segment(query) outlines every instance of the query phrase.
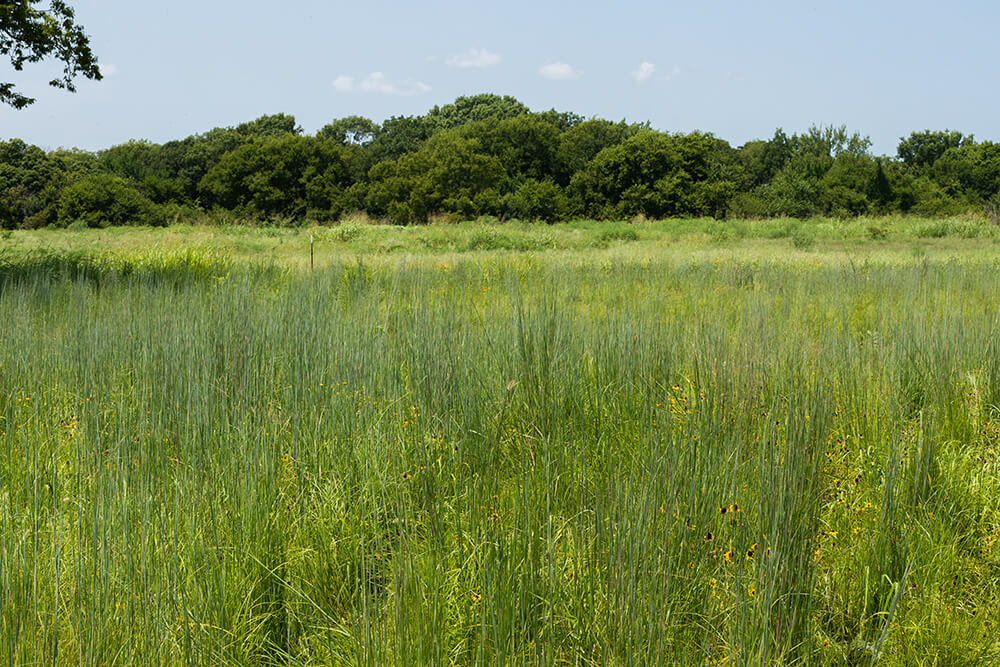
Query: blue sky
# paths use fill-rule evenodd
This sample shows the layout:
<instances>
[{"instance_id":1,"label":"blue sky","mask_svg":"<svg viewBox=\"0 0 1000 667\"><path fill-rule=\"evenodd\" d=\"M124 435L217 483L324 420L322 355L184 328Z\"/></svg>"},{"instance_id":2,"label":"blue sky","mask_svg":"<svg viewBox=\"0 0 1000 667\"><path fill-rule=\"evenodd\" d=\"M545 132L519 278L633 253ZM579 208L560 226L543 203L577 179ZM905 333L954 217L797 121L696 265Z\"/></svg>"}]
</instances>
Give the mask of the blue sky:
<instances>
[{"instance_id":1,"label":"blue sky","mask_svg":"<svg viewBox=\"0 0 1000 667\"><path fill-rule=\"evenodd\" d=\"M815 124L841 124L872 138L874 152L893 155L899 138L914 130L954 128L982 139L1000 140L1000 48L994 34L1000 15L1000 4L989 2L868 1L688 2L508 2L293 1L175 0L169 3L128 0L70 0L107 75L102 82L81 81L76 95L45 86L58 68L54 63L30 65L18 75L0 61L0 80L14 81L38 102L24 111L0 108L0 139L19 137L46 148L73 147L95 150L138 137L160 142L278 112L291 113L310 134L334 118L358 114L379 121L389 116L418 114L461 95L489 92L513 95L535 110L552 108L615 120L650 121L655 128L670 131L707 130L737 146L750 139L770 137L777 126L794 133Z\"/></svg>"}]
</instances>

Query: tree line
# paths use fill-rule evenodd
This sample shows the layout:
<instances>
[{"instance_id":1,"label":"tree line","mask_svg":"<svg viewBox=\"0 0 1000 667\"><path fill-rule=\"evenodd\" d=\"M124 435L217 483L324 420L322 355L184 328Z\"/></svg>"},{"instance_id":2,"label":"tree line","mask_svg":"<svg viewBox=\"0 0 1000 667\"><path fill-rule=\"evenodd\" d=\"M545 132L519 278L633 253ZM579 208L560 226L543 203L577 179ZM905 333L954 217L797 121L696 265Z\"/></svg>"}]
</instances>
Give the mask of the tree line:
<instances>
[{"instance_id":1,"label":"tree line","mask_svg":"<svg viewBox=\"0 0 1000 667\"><path fill-rule=\"evenodd\" d=\"M513 97L486 94L462 97L419 116L395 116L380 124L359 116L335 119L313 135L305 135L292 115L279 114L161 144L135 140L97 152L73 150L46 151L17 139L0 142L0 225L6 228L82 225L166 224L207 214L255 221L331 222L355 210L398 224L420 224L432 218L465 219L485 217L553 222L575 218L620 219L690 216L741 217L847 217L898 212L934 216L986 208L994 213L1000 197L1000 145L948 130L914 132L899 142L896 157L872 155L869 139L842 127L812 127L806 133L789 135L779 128L770 139L750 141L737 148L707 132L675 133L656 131L646 123L615 122L556 111L533 112Z\"/></svg>"}]
</instances>

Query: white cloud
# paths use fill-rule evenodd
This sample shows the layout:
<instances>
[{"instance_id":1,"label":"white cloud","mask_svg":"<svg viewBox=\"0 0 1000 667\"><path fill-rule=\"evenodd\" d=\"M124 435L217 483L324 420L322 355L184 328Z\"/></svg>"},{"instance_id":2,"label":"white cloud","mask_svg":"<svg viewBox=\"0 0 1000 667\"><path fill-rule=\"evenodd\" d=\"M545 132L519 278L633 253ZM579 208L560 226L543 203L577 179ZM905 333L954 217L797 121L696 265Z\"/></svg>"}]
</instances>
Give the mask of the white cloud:
<instances>
[{"instance_id":1,"label":"white cloud","mask_svg":"<svg viewBox=\"0 0 1000 667\"><path fill-rule=\"evenodd\" d=\"M431 91L430 86L419 81L411 80L394 81L387 79L382 72L373 72L357 83L352 76L340 75L333 82L333 87L337 92L346 93L351 93L355 92L405 96L422 94Z\"/></svg>"},{"instance_id":2,"label":"white cloud","mask_svg":"<svg viewBox=\"0 0 1000 667\"><path fill-rule=\"evenodd\" d=\"M334 89L339 92L352 92L354 89L354 81L353 77L345 75L339 75L333 82Z\"/></svg>"},{"instance_id":3,"label":"white cloud","mask_svg":"<svg viewBox=\"0 0 1000 667\"><path fill-rule=\"evenodd\" d=\"M579 78L580 73L567 63L555 62L542 65L538 71L539 75L546 79L557 80L573 80Z\"/></svg>"},{"instance_id":4,"label":"white cloud","mask_svg":"<svg viewBox=\"0 0 1000 667\"><path fill-rule=\"evenodd\" d=\"M467 68L484 68L501 63L500 55L484 49L471 49L461 54L453 55L447 58L446 62L450 67Z\"/></svg>"},{"instance_id":5,"label":"white cloud","mask_svg":"<svg viewBox=\"0 0 1000 667\"><path fill-rule=\"evenodd\" d=\"M632 78L638 83L642 83L650 79L655 72L656 68L655 64L647 62L644 62L639 65L637 69L631 73Z\"/></svg>"},{"instance_id":6,"label":"white cloud","mask_svg":"<svg viewBox=\"0 0 1000 667\"><path fill-rule=\"evenodd\" d=\"M118 66L114 64L99 64L99 68L100 72L103 77L110 77L114 75L118 70Z\"/></svg>"}]
</instances>

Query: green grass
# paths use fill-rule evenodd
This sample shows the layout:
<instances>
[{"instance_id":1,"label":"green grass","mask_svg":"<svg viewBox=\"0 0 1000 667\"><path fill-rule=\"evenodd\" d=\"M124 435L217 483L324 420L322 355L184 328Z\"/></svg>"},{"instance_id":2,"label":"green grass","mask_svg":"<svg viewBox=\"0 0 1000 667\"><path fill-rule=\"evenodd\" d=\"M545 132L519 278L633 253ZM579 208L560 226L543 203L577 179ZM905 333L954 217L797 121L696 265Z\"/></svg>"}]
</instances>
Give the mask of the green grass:
<instances>
[{"instance_id":1,"label":"green grass","mask_svg":"<svg viewBox=\"0 0 1000 667\"><path fill-rule=\"evenodd\" d=\"M205 228L15 232L0 255L0 660L8 664L763 664L985 664L1000 657L1000 314L1000 248L987 238L916 233L926 221L875 221L889 229L886 240L870 239L863 221L839 238L815 222L812 245L769 236L774 222L747 223L753 231L716 236L714 221L549 227L466 225L402 229L377 227L252 230ZM308 234L318 237L317 269L308 267Z\"/></svg>"},{"instance_id":2,"label":"green grass","mask_svg":"<svg viewBox=\"0 0 1000 667\"><path fill-rule=\"evenodd\" d=\"M914 256L946 259L953 254L968 258L992 258L1000 247L1000 227L975 217L932 219L901 217L796 220L786 219L752 221L704 219L620 222L584 220L558 225L484 220L405 227L377 224L363 216L353 216L334 226L252 226L227 224L175 225L165 228L125 227L81 230L57 229L6 231L0 239L0 253L18 257L26 253L154 255L189 250L259 263L274 263L302 268L309 266L309 239L313 240L314 264L323 267L347 257L365 256L377 263L405 256L452 258L495 251L516 253L554 252L592 257L603 251L611 258L644 256L679 261L694 258L736 257L751 261L799 261L808 254L810 261L910 261Z\"/></svg>"}]
</instances>

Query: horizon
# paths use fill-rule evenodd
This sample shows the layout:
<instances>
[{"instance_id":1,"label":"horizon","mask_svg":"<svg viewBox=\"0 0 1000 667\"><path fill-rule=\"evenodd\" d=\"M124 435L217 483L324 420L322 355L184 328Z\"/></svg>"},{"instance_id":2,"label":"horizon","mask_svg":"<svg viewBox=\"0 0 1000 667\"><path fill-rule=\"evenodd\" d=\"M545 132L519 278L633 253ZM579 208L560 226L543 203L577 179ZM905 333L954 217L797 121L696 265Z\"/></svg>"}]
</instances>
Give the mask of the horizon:
<instances>
[{"instance_id":1,"label":"horizon","mask_svg":"<svg viewBox=\"0 0 1000 667\"><path fill-rule=\"evenodd\" d=\"M275 113L291 114L309 135L336 118L359 114L380 123L392 116L418 115L461 97L486 92L515 97L534 111L553 109L616 121L649 122L653 129L669 132L705 131L736 146L771 137L778 127L790 135L815 126L842 126L872 140L871 154L894 156L899 139L924 130L957 130L980 141L1000 139L1000 120L992 112L1000 103L1000 92L991 83L996 55L989 29L1000 16L1000 8L978 0L944 12L931 2L891 2L875 7L853 0L836 7L782 0L760 10L729 0L693 7L632 1L611 11L597 3L534 5L476 6L445 0L418 7L387 1L363 4L311 0L283 13L264 2L196 4L190 0L152 7L116 0L72 0L78 21L85 27L106 78L100 82L80 80L75 95L45 85L59 66L48 60L2 76L39 101L21 112L0 107L0 139L18 138L49 150L72 147L94 152L135 139L161 143ZM372 22L371 16L389 16L393 21Z\"/></svg>"}]
</instances>

